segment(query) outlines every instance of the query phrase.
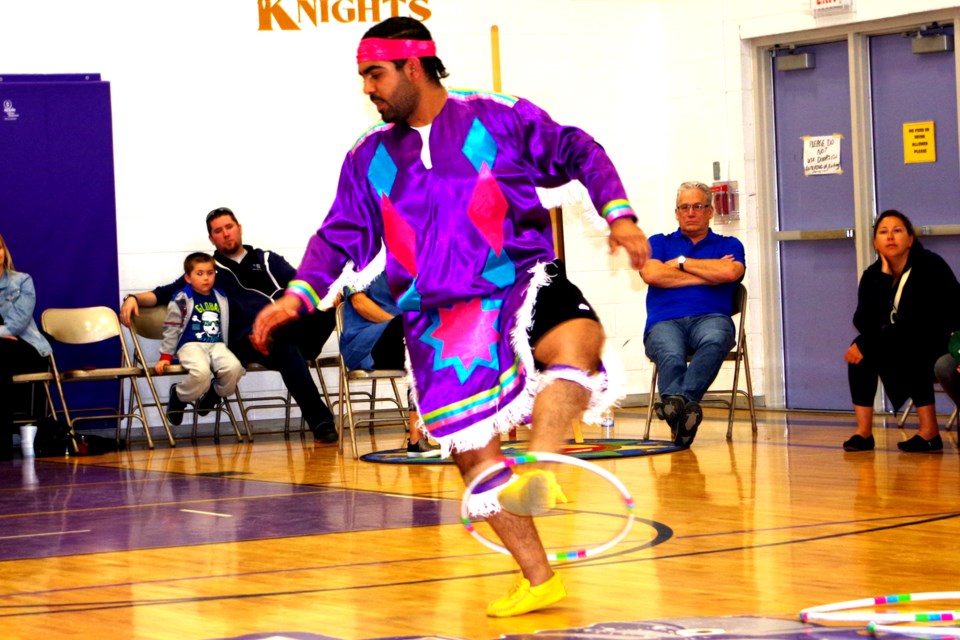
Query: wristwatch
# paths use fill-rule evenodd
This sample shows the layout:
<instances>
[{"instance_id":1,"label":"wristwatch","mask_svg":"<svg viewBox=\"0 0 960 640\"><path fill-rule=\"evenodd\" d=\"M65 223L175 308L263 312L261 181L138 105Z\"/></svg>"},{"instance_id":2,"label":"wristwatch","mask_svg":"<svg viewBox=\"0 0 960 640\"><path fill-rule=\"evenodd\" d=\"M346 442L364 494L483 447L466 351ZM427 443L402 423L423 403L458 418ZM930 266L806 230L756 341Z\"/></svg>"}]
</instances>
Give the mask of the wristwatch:
<instances>
[{"instance_id":1,"label":"wristwatch","mask_svg":"<svg viewBox=\"0 0 960 640\"><path fill-rule=\"evenodd\" d=\"M685 256L682 255L677 258L678 266L681 271L685 271L685 269L684 265L686 260Z\"/></svg>"}]
</instances>

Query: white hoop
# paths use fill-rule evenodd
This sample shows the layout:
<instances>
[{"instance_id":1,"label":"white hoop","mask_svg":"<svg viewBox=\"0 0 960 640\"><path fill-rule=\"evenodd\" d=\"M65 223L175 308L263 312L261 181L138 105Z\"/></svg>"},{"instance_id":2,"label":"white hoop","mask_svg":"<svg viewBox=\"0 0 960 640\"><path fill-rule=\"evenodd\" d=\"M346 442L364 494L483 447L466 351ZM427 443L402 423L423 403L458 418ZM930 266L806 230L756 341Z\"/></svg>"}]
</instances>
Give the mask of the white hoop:
<instances>
[{"instance_id":1,"label":"white hoop","mask_svg":"<svg viewBox=\"0 0 960 640\"><path fill-rule=\"evenodd\" d=\"M913 626L904 626L882 623L947 622L960 622L960 611L943 611L904 613L879 613L875 612L853 613L842 613L841 610L934 600L953 600L960 599L960 592L925 592L921 593L892 595L841 602L808 608L801 611L800 618L803 622L827 621L832 622L868 623L867 629L871 634L888 633L927 637L960 637L960 630L955 627Z\"/></svg>"},{"instance_id":2,"label":"white hoop","mask_svg":"<svg viewBox=\"0 0 960 640\"><path fill-rule=\"evenodd\" d=\"M872 634L886 633L902 635L943 638L960 638L960 629L947 627L902 626L892 625L882 625L870 623L867 630Z\"/></svg>"},{"instance_id":3,"label":"white hoop","mask_svg":"<svg viewBox=\"0 0 960 640\"><path fill-rule=\"evenodd\" d=\"M544 452L529 452L512 458L507 458L487 469L472 481L466 489L461 504L461 522L472 536L484 545L493 550L511 556L509 550L479 533L473 525L469 514L468 503L476 487L485 480L501 470L524 464L542 462L553 462L572 465L599 475L610 483L621 493L627 514L624 526L620 532L608 541L595 547L586 549L577 549L547 554L548 560L552 561L575 560L595 556L611 548L618 543L626 536L633 524L635 518L634 513L635 504L629 492L623 483L612 474L599 466L571 456Z\"/></svg>"},{"instance_id":4,"label":"white hoop","mask_svg":"<svg viewBox=\"0 0 960 640\"><path fill-rule=\"evenodd\" d=\"M806 622L839 622L862 623L903 623L933 621L950 621L955 620L960 621L960 611L954 610L946 610L944 611L933 611L918 613L873 613L867 612L858 614L838 613L817 613L801 619Z\"/></svg>"},{"instance_id":5,"label":"white hoop","mask_svg":"<svg viewBox=\"0 0 960 640\"><path fill-rule=\"evenodd\" d=\"M845 614L823 615L829 612L911 602L935 600L955 600L960 599L960 592L928 592L909 594L900 594L840 602L812 607L804 609L800 612L800 621L865 622L879 619L880 616L891 615L899 615L906 616L907 614ZM909 614L911 618L902 621L916 621L915 614ZM927 615L933 615L932 611ZM943 613L954 613L952 612L939 612Z\"/></svg>"}]
</instances>

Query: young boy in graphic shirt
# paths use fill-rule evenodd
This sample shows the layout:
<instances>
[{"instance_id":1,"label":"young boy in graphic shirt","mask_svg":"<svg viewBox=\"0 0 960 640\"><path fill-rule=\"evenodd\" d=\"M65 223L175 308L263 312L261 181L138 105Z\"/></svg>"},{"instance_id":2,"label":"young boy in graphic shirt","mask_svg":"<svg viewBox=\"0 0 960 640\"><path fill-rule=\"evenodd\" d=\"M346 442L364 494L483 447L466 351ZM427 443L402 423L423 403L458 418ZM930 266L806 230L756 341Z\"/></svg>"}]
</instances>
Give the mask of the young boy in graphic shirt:
<instances>
[{"instance_id":1,"label":"young boy in graphic shirt","mask_svg":"<svg viewBox=\"0 0 960 640\"><path fill-rule=\"evenodd\" d=\"M176 356L188 373L187 379L171 386L167 410L168 420L175 425L181 424L184 410L188 403L194 403L200 415L205 415L219 404L222 398L233 394L245 370L237 358L226 346L229 324L229 305L226 296L214 287L215 265L213 258L204 252L189 254L184 261L184 276L187 286L175 293L169 304L160 351L161 357L154 370L161 375Z\"/></svg>"}]
</instances>

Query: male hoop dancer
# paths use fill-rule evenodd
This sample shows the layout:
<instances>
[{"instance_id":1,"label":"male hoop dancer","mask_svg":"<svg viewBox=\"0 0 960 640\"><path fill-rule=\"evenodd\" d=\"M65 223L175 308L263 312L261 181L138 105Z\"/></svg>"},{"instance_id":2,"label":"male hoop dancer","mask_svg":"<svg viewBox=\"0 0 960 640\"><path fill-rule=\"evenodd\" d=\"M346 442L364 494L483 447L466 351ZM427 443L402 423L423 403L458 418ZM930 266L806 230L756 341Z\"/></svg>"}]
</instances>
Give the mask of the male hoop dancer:
<instances>
[{"instance_id":1,"label":"male hoop dancer","mask_svg":"<svg viewBox=\"0 0 960 640\"><path fill-rule=\"evenodd\" d=\"M612 163L599 143L580 129L560 125L527 100L493 93L447 89L439 81L447 75L427 28L411 18L391 18L369 29L359 45L357 60L365 91L384 118L357 141L344 160L335 202L317 234L311 238L296 277L281 300L263 310L255 324L254 342L266 348L271 330L302 313L329 306L345 281L362 290L366 273L378 274L380 268L367 269L385 245L387 281L401 311L418 407L427 430L454 459L467 483L501 459L499 436L532 415L531 451L558 451L572 421L584 414L594 422L610 399L600 361L604 335L596 315L555 258L550 218L534 190L580 180L610 226L610 252L621 246L629 253L634 270L642 267L651 251ZM550 508L561 494L551 473L526 473L516 478L508 471L498 474L476 490L470 512L485 517L521 567L523 577L508 595L489 604L488 616L514 616L548 606L566 596L560 577L551 568L531 517Z\"/></svg>"}]
</instances>

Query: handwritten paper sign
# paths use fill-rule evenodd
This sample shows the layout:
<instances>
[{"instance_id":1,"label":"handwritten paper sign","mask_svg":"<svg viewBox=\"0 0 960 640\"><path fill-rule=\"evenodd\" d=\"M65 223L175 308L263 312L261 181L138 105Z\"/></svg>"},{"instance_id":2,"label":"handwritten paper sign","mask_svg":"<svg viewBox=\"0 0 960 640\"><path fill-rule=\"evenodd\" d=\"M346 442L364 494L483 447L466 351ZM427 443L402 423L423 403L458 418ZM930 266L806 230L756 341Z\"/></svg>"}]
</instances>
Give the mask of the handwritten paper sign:
<instances>
[{"instance_id":1,"label":"handwritten paper sign","mask_svg":"<svg viewBox=\"0 0 960 640\"><path fill-rule=\"evenodd\" d=\"M841 159L840 153L842 134L833 134L826 136L803 136L803 167L805 176L817 175L842 174Z\"/></svg>"},{"instance_id":2,"label":"handwritten paper sign","mask_svg":"<svg viewBox=\"0 0 960 640\"><path fill-rule=\"evenodd\" d=\"M918 163L929 163L936 162L936 151L935 128L933 121L903 123L904 157L905 164Z\"/></svg>"}]
</instances>

